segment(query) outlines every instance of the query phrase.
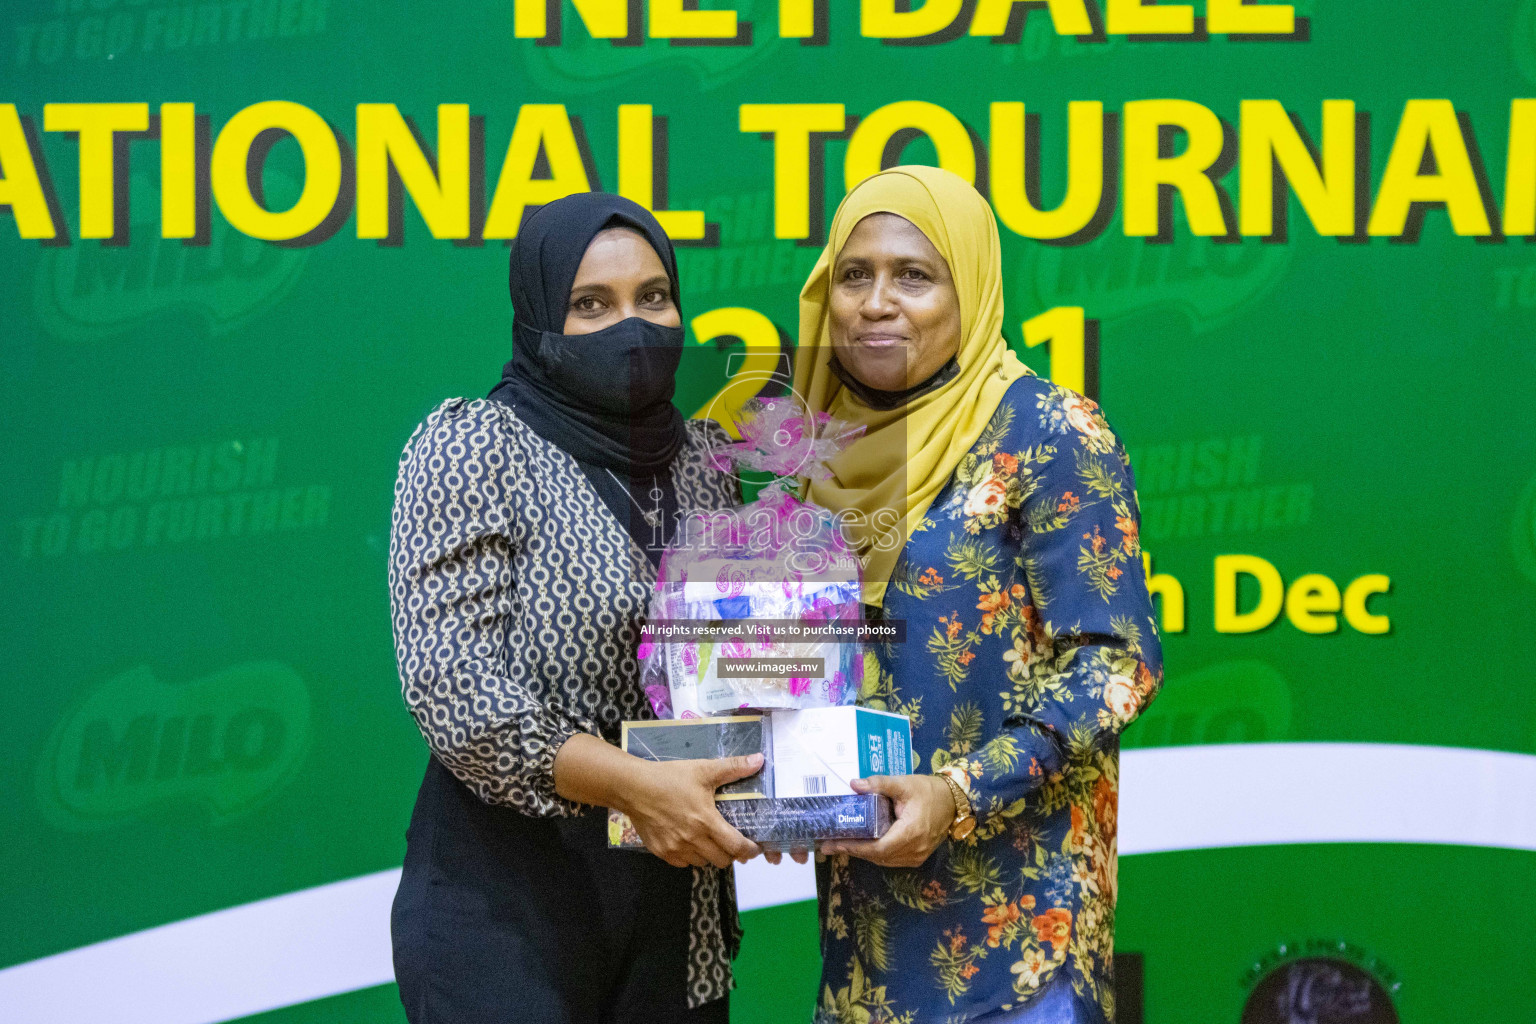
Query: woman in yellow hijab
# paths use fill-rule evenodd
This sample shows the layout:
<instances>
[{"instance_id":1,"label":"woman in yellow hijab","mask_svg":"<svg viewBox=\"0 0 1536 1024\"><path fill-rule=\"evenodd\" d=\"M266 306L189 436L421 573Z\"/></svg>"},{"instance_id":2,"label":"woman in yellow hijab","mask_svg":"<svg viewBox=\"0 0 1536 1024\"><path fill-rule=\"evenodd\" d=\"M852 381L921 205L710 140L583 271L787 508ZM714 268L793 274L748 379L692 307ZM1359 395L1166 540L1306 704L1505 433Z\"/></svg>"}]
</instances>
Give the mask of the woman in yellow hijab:
<instances>
[{"instance_id":1,"label":"woman in yellow hijab","mask_svg":"<svg viewBox=\"0 0 1536 1024\"><path fill-rule=\"evenodd\" d=\"M867 179L846 196L832 224L829 243L802 292L795 389L811 408L865 426L865 434L832 462L833 479L808 482L806 496L838 513L865 566L869 614L905 624L905 640L871 650L861 702L911 716L917 764L913 775L875 777L858 785L893 798L898 820L880 841L828 843L820 870L823 966L817 1021L1112 1021L1118 736L1161 686L1161 656L1138 543L1139 518L1128 457L1093 401L1034 376L1004 342L1000 243L990 206L968 183L945 170L900 166Z\"/></svg>"}]
</instances>

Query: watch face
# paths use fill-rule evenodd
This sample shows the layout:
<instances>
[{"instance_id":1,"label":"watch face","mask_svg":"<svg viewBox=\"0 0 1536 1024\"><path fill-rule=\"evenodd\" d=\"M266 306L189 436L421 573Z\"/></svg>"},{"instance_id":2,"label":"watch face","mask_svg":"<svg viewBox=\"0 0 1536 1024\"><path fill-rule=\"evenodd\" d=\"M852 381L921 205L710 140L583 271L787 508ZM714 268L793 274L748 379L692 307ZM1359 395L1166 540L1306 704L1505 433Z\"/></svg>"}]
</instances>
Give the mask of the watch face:
<instances>
[{"instance_id":1,"label":"watch face","mask_svg":"<svg viewBox=\"0 0 1536 1024\"><path fill-rule=\"evenodd\" d=\"M957 840L963 840L969 837L976 827L976 821L973 816L969 816L954 825L951 831L952 837Z\"/></svg>"}]
</instances>

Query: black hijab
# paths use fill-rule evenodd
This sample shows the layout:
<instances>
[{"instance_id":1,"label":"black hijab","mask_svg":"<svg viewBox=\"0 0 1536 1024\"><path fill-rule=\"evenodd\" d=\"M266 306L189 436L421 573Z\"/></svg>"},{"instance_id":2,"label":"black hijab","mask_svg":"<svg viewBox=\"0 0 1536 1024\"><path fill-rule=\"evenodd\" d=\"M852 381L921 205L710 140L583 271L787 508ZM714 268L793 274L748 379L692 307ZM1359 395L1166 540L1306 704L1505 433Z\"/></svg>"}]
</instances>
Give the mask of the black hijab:
<instances>
[{"instance_id":1,"label":"black hijab","mask_svg":"<svg viewBox=\"0 0 1536 1024\"><path fill-rule=\"evenodd\" d=\"M683 339L682 328L662 327L634 317L588 335L565 336L564 326L577 269L595 235L609 227L625 227L640 233L656 252L670 281L674 303L681 307L675 255L670 241L652 214L634 202L608 193L578 193L540 208L522 225L510 256L509 284L514 314L514 351L490 397L511 407L521 421L576 461L600 497L654 562L675 521L676 497L668 469L686 439L683 417L671 402ZM661 510L660 526L643 515Z\"/></svg>"},{"instance_id":2,"label":"black hijab","mask_svg":"<svg viewBox=\"0 0 1536 1024\"><path fill-rule=\"evenodd\" d=\"M613 194L579 193L542 207L521 227L510 258L510 290L514 313L514 353L493 396L513 406L524 423L580 461L634 476L654 475L667 467L684 441L683 418L671 401L681 341L681 330L627 321L591 335L564 336L571 289L580 263L594 236L608 227L625 227L640 233L656 252L671 283L673 298L681 311L675 255L669 239L652 214L635 203ZM608 344L610 334L621 329L631 344Z\"/></svg>"}]
</instances>

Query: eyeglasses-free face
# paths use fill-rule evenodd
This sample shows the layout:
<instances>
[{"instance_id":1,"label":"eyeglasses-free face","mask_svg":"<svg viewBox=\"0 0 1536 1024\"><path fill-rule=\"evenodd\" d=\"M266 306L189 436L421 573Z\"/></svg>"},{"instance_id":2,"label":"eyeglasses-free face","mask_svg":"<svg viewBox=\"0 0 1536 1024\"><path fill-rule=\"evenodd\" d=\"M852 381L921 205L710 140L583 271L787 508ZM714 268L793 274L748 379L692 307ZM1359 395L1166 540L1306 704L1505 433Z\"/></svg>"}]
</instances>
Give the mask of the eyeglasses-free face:
<instances>
[{"instance_id":1,"label":"eyeglasses-free face","mask_svg":"<svg viewBox=\"0 0 1536 1024\"><path fill-rule=\"evenodd\" d=\"M839 363L863 384L883 391L900 391L931 378L957 351L961 340L961 312L955 285L946 261L926 235L907 219L891 213L877 213L864 218L857 224L834 262L829 307L829 334Z\"/></svg>"}]
</instances>

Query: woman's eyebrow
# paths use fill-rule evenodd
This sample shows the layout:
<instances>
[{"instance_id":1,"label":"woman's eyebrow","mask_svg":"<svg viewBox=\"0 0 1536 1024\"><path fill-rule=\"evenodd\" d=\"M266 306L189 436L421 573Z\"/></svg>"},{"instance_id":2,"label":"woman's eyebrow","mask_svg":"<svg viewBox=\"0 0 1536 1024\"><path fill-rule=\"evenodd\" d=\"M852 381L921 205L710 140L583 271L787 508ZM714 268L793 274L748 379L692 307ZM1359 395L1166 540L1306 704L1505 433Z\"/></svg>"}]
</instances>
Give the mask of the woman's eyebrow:
<instances>
[{"instance_id":1,"label":"woman's eyebrow","mask_svg":"<svg viewBox=\"0 0 1536 1024\"><path fill-rule=\"evenodd\" d=\"M578 282L572 285L571 294L573 298L579 293L593 294L600 293L606 294L611 293L612 288L606 281L600 281Z\"/></svg>"},{"instance_id":2,"label":"woman's eyebrow","mask_svg":"<svg viewBox=\"0 0 1536 1024\"><path fill-rule=\"evenodd\" d=\"M875 259L862 256L851 256L840 258L836 264L836 269L855 267L867 269L880 262L902 266L914 266L931 271L935 268L936 264L932 258L921 254L896 252L883 252Z\"/></svg>"},{"instance_id":3,"label":"woman's eyebrow","mask_svg":"<svg viewBox=\"0 0 1536 1024\"><path fill-rule=\"evenodd\" d=\"M651 289L659 287L664 287L670 289L670 280L665 274L657 275L645 281L638 286L639 290Z\"/></svg>"}]
</instances>

